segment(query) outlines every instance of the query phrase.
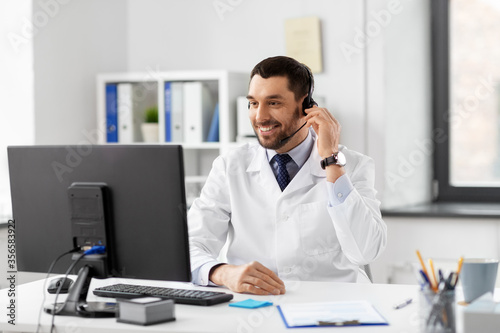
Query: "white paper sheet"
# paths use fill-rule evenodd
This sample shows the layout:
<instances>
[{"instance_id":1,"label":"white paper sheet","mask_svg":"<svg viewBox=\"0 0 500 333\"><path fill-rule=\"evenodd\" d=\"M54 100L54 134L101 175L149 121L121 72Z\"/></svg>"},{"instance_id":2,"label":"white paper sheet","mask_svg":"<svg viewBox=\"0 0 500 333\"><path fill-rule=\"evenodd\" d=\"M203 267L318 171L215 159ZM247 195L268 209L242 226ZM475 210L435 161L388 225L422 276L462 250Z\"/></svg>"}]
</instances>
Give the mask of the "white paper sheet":
<instances>
[{"instance_id":1,"label":"white paper sheet","mask_svg":"<svg viewBox=\"0 0 500 333\"><path fill-rule=\"evenodd\" d=\"M287 327L314 326L319 326L320 321L324 322L339 323L354 321L359 321L360 324L373 325L385 325L387 322L368 301L360 301L331 302L311 303L305 303L287 304L279 305L280 311Z\"/></svg>"}]
</instances>

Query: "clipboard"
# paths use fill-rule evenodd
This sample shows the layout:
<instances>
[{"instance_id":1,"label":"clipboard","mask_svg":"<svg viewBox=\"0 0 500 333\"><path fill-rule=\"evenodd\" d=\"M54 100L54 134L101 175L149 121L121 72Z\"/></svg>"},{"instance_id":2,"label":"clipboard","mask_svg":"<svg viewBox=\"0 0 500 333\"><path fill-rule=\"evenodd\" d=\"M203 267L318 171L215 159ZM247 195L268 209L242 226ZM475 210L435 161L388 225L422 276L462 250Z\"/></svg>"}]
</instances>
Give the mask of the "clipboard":
<instances>
[{"instance_id":1,"label":"clipboard","mask_svg":"<svg viewBox=\"0 0 500 333\"><path fill-rule=\"evenodd\" d=\"M372 304L364 300L359 301L324 302L316 303L299 303L278 305L277 307L282 318L287 328L320 327L326 326L335 327L351 326L370 325L389 325L387 321L375 308Z\"/></svg>"}]
</instances>

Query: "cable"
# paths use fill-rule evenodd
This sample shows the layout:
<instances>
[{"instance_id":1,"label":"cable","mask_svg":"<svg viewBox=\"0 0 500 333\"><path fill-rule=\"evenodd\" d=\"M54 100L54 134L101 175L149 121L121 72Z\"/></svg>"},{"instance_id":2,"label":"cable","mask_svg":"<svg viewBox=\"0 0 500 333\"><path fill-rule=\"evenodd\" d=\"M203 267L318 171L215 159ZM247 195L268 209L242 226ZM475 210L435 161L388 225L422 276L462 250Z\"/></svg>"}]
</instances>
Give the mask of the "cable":
<instances>
[{"instance_id":1,"label":"cable","mask_svg":"<svg viewBox=\"0 0 500 333\"><path fill-rule=\"evenodd\" d=\"M93 246L93 247L87 250L80 254L80 256L75 260L72 263L67 270L64 277L65 281L72 270L73 270L76 265L84 256L92 254L101 254L105 253L106 247L104 246ZM56 312L57 300L63 285L63 283L61 283L57 289L53 307L51 324L50 331L52 333L55 326L54 324Z\"/></svg>"},{"instance_id":2,"label":"cable","mask_svg":"<svg viewBox=\"0 0 500 333\"><path fill-rule=\"evenodd\" d=\"M45 294L46 286L47 282L54 267L57 262L62 258L67 255L81 250L77 247L65 253L64 253L59 256L54 260L52 262L47 273L43 286L43 297L42 302L39 313L36 332L37 333L39 332L41 320L41 315L43 312L44 305L46 298L46 292Z\"/></svg>"},{"instance_id":3,"label":"cable","mask_svg":"<svg viewBox=\"0 0 500 333\"><path fill-rule=\"evenodd\" d=\"M52 317L50 331L52 333L55 326L54 324L56 311L57 301L59 295L63 285L63 283L61 283L58 288L56 292L52 314ZM82 253L77 259L73 261L73 262L69 267L65 274L64 279L65 280L76 265L86 254Z\"/></svg>"}]
</instances>

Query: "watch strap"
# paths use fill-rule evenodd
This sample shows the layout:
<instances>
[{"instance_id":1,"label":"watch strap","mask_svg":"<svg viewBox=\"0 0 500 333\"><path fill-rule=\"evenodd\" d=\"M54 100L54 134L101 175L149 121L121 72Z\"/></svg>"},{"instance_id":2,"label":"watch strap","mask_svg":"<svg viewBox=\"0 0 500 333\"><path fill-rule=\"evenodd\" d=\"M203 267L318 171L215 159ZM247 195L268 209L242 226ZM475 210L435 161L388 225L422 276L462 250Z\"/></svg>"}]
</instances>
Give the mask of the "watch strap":
<instances>
[{"instance_id":1,"label":"watch strap","mask_svg":"<svg viewBox=\"0 0 500 333\"><path fill-rule=\"evenodd\" d=\"M338 156L339 152L335 152L337 153L334 153L330 156L320 161L321 167L322 169L326 169L327 166L331 165L335 165L344 166L344 164L339 163Z\"/></svg>"}]
</instances>

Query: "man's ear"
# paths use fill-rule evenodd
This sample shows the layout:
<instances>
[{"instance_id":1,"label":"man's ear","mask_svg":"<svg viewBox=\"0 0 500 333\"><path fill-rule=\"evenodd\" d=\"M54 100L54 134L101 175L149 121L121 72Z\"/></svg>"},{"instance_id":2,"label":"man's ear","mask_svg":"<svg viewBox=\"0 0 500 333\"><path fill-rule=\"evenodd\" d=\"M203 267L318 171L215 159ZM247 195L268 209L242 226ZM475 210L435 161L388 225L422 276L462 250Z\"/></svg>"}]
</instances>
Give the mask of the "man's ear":
<instances>
[{"instance_id":1,"label":"man's ear","mask_svg":"<svg viewBox=\"0 0 500 333\"><path fill-rule=\"evenodd\" d=\"M300 101L302 109L302 116L307 116L307 112L306 114L305 110L306 109L310 108L309 103L310 105L309 101L308 94L307 94L303 96Z\"/></svg>"}]
</instances>

